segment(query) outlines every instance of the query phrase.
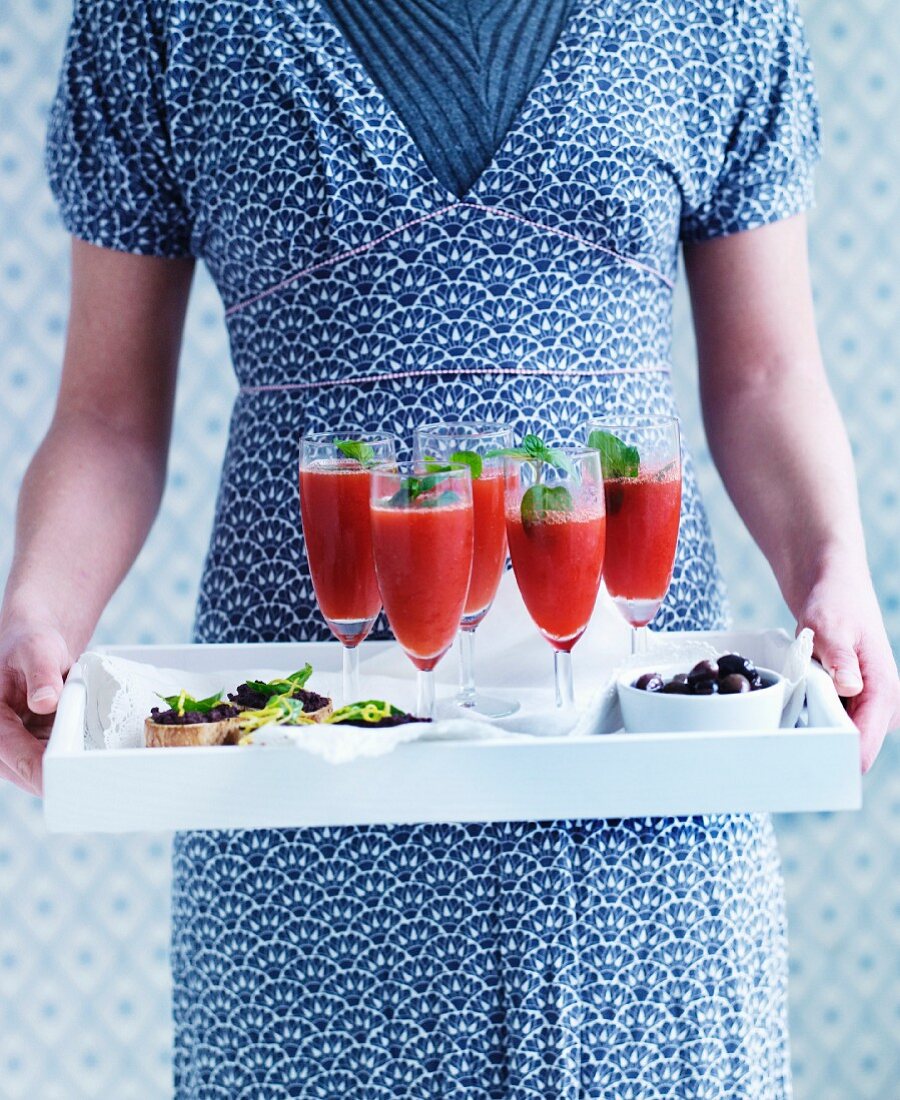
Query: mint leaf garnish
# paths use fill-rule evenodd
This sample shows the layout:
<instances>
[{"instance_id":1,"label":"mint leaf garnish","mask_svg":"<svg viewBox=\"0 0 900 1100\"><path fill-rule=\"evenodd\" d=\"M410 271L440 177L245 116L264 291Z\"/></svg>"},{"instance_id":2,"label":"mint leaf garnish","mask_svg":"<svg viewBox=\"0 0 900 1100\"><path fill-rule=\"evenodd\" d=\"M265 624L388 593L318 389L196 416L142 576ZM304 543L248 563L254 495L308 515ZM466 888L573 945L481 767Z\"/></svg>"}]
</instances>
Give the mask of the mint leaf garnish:
<instances>
[{"instance_id":1,"label":"mint leaf garnish","mask_svg":"<svg viewBox=\"0 0 900 1100\"><path fill-rule=\"evenodd\" d=\"M176 710L180 716L188 712L199 713L207 713L223 702L222 697L223 692L221 691L205 699L197 700L183 690L177 696L158 696L165 701L170 709Z\"/></svg>"},{"instance_id":2,"label":"mint leaf garnish","mask_svg":"<svg viewBox=\"0 0 900 1100\"><path fill-rule=\"evenodd\" d=\"M277 678L268 682L254 681L247 681L248 687L252 690L271 698L283 695L288 695L295 691L303 688L312 673L312 668L311 664L306 664L303 668L285 678Z\"/></svg>"},{"instance_id":3,"label":"mint leaf garnish","mask_svg":"<svg viewBox=\"0 0 900 1100\"><path fill-rule=\"evenodd\" d=\"M364 467L372 464L375 458L375 451L371 445L359 440L342 440L334 439L334 445L343 456L358 462Z\"/></svg>"},{"instance_id":4,"label":"mint leaf garnish","mask_svg":"<svg viewBox=\"0 0 900 1100\"><path fill-rule=\"evenodd\" d=\"M410 491L407 486L403 485L388 499L388 506L395 508L400 508L407 507L414 501L415 497Z\"/></svg>"},{"instance_id":5,"label":"mint leaf garnish","mask_svg":"<svg viewBox=\"0 0 900 1100\"><path fill-rule=\"evenodd\" d=\"M535 459L540 461L553 462L552 452L537 435L531 434L526 434L523 439L522 444L522 448L531 459Z\"/></svg>"},{"instance_id":6,"label":"mint leaf garnish","mask_svg":"<svg viewBox=\"0 0 900 1100\"><path fill-rule=\"evenodd\" d=\"M483 459L477 452L465 450L454 452L450 457L450 463L464 465L468 466L471 472L472 480L480 478L483 471Z\"/></svg>"},{"instance_id":7,"label":"mint leaf garnish","mask_svg":"<svg viewBox=\"0 0 900 1100\"><path fill-rule=\"evenodd\" d=\"M613 434L602 430L594 430L589 435L588 446L599 451L603 476L608 479L621 478L635 478L639 476L640 468L640 457L637 448L629 445Z\"/></svg>"},{"instance_id":8,"label":"mint leaf garnish","mask_svg":"<svg viewBox=\"0 0 900 1100\"><path fill-rule=\"evenodd\" d=\"M523 495L520 508L523 525L526 531L543 521L548 513L571 512L574 507L573 499L568 489L564 485L550 486L535 483Z\"/></svg>"},{"instance_id":9,"label":"mint leaf garnish","mask_svg":"<svg viewBox=\"0 0 900 1100\"><path fill-rule=\"evenodd\" d=\"M523 439L521 447L497 449L488 452L487 457L507 457L535 463L539 468L546 463L571 474L572 470L571 462L561 449L548 447L538 436L528 433Z\"/></svg>"},{"instance_id":10,"label":"mint leaf garnish","mask_svg":"<svg viewBox=\"0 0 900 1100\"><path fill-rule=\"evenodd\" d=\"M419 500L419 498L433 491L441 481L440 477L429 474L421 477L408 477L403 480L399 488L389 500L389 504L394 507L406 507ZM435 506L440 498L433 501L422 501L421 503ZM436 474L443 471L435 471Z\"/></svg>"},{"instance_id":11,"label":"mint leaf garnish","mask_svg":"<svg viewBox=\"0 0 900 1100\"><path fill-rule=\"evenodd\" d=\"M424 466L427 473L439 473L450 472L451 468L448 464L442 462L433 456L424 456L423 461Z\"/></svg>"},{"instance_id":12,"label":"mint leaf garnish","mask_svg":"<svg viewBox=\"0 0 900 1100\"><path fill-rule=\"evenodd\" d=\"M454 465L464 465L469 467L473 481L481 476L483 469L483 458L475 451L458 451L451 455L447 463L442 463L433 456L425 456L423 462L428 473L437 473L452 472Z\"/></svg>"},{"instance_id":13,"label":"mint leaf garnish","mask_svg":"<svg viewBox=\"0 0 900 1100\"><path fill-rule=\"evenodd\" d=\"M562 450L555 448L551 448L550 452L552 457L551 462L556 468L565 472L568 476L573 477L575 473L574 467L571 461L568 457Z\"/></svg>"}]
</instances>

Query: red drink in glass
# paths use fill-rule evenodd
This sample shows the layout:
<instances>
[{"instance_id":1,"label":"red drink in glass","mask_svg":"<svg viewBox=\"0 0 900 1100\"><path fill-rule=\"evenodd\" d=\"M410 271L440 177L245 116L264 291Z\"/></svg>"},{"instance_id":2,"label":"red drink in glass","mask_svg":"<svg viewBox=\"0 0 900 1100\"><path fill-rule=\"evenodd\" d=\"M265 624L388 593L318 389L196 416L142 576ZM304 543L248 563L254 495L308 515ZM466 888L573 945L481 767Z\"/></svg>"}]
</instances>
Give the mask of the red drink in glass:
<instances>
[{"instance_id":1,"label":"red drink in glass","mask_svg":"<svg viewBox=\"0 0 900 1100\"><path fill-rule=\"evenodd\" d=\"M671 580L679 529L681 500L681 480L679 476L662 480L643 472L638 478L617 478L606 481L608 536L604 577L609 594L616 600L627 601L635 611L633 626L643 625L652 618L665 596ZM636 610L645 604L646 617Z\"/></svg>"},{"instance_id":2,"label":"red drink in glass","mask_svg":"<svg viewBox=\"0 0 900 1100\"><path fill-rule=\"evenodd\" d=\"M372 475L355 462L335 460L313 464L300 472L301 513L311 576L320 610L334 633L345 644L359 643L368 632L382 605L374 568L369 501Z\"/></svg>"},{"instance_id":3,"label":"red drink in glass","mask_svg":"<svg viewBox=\"0 0 900 1100\"><path fill-rule=\"evenodd\" d=\"M575 703L571 651L590 621L600 586L606 540L605 495L599 454L592 448L549 446L535 435L525 435L521 447L509 452L506 497L506 517L510 554L518 586L532 620L553 649L557 707L571 710Z\"/></svg>"},{"instance_id":4,"label":"red drink in glass","mask_svg":"<svg viewBox=\"0 0 900 1100\"><path fill-rule=\"evenodd\" d=\"M663 604L672 578L680 519L681 495L681 446L678 419L667 415L644 415L618 420L593 420L587 426L588 441L601 457L606 490L608 525L608 544L604 577L608 591L624 619L630 624L632 654L647 649L648 625Z\"/></svg>"},{"instance_id":5,"label":"red drink in glass","mask_svg":"<svg viewBox=\"0 0 900 1100\"><path fill-rule=\"evenodd\" d=\"M507 550L507 540L504 509L505 482L502 467L494 472L485 472L472 483L474 523L474 548L471 580L464 610L466 625L470 627L477 625L488 611L495 597L505 565Z\"/></svg>"},{"instance_id":6,"label":"red drink in glass","mask_svg":"<svg viewBox=\"0 0 900 1100\"><path fill-rule=\"evenodd\" d=\"M369 508L373 469L376 464L395 459L398 441L390 432L342 433L322 431L305 433L301 438L299 484L302 525L310 574L319 607L329 627L342 644L343 658L342 694L344 704L359 700L359 645L367 636L382 606L374 566Z\"/></svg>"},{"instance_id":7,"label":"red drink in glass","mask_svg":"<svg viewBox=\"0 0 900 1100\"><path fill-rule=\"evenodd\" d=\"M458 503L445 506L406 508L372 503L371 522L378 581L385 609L392 629L400 644L418 669L426 671L433 669L452 643L461 619L472 568L473 528L473 511L470 503Z\"/></svg>"},{"instance_id":8,"label":"red drink in glass","mask_svg":"<svg viewBox=\"0 0 900 1100\"><path fill-rule=\"evenodd\" d=\"M428 469L423 463L375 467L370 498L372 537L376 573L385 611L395 636L417 670L417 715L430 720L435 714L434 668L452 643L463 612L471 576L473 540L472 473L467 465L448 465L440 470Z\"/></svg>"},{"instance_id":9,"label":"red drink in glass","mask_svg":"<svg viewBox=\"0 0 900 1100\"><path fill-rule=\"evenodd\" d=\"M548 513L539 523L524 526L519 508L515 507L506 514L510 553L517 582L528 611L541 633L555 649L568 653L584 632L594 609L601 579L606 539L606 521L602 510L580 507L571 512Z\"/></svg>"},{"instance_id":10,"label":"red drink in glass","mask_svg":"<svg viewBox=\"0 0 900 1100\"><path fill-rule=\"evenodd\" d=\"M495 598L505 566L507 549L505 518L505 483L503 451L512 445L512 432L507 426L487 421L446 421L422 425L415 430L414 455L427 468L437 468L446 464L463 463L471 471L474 521L474 548L472 576L460 626L459 651L460 687L456 697L457 704L488 717L497 718L511 715L518 707L518 702L476 692L475 638L477 629L488 613Z\"/></svg>"}]
</instances>

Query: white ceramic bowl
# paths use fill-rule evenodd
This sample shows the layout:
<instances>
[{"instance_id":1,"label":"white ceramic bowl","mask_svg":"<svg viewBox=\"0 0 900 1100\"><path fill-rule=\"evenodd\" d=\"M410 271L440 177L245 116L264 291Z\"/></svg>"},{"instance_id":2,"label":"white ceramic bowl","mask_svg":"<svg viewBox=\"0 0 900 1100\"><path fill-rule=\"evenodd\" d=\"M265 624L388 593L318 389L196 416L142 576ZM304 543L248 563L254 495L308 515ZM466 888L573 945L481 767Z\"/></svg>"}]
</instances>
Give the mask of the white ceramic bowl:
<instances>
[{"instance_id":1,"label":"white ceramic bowl","mask_svg":"<svg viewBox=\"0 0 900 1100\"><path fill-rule=\"evenodd\" d=\"M658 672L666 681L677 673L688 672L683 663L677 664L649 665L629 669L617 678L617 688L625 729L629 732L674 732L740 730L771 730L779 727L784 704L785 681L778 673L762 668L757 669L768 686L741 694L703 696L668 694L643 691L632 686L633 682L646 672Z\"/></svg>"}]
</instances>

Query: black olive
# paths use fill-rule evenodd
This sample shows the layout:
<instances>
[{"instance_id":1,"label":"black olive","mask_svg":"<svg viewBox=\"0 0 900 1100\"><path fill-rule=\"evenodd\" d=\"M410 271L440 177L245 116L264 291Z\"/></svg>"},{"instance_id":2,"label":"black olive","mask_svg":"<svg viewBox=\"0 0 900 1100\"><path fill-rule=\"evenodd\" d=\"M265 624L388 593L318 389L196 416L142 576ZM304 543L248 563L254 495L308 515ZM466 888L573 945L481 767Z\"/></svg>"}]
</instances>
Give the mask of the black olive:
<instances>
[{"instance_id":1,"label":"black olive","mask_svg":"<svg viewBox=\"0 0 900 1100\"><path fill-rule=\"evenodd\" d=\"M751 690L758 690L763 687L768 686L763 681L761 676L758 671L754 670L750 676L749 679Z\"/></svg>"},{"instance_id":2,"label":"black olive","mask_svg":"<svg viewBox=\"0 0 900 1100\"><path fill-rule=\"evenodd\" d=\"M720 694L735 694L746 693L751 690L750 682L747 677L738 673L733 673L720 678L718 682L719 690Z\"/></svg>"},{"instance_id":3,"label":"black olive","mask_svg":"<svg viewBox=\"0 0 900 1100\"><path fill-rule=\"evenodd\" d=\"M749 679L755 671L755 666L751 660L735 653L728 653L718 658L718 665L720 677L735 674L741 675Z\"/></svg>"},{"instance_id":4,"label":"black olive","mask_svg":"<svg viewBox=\"0 0 900 1100\"><path fill-rule=\"evenodd\" d=\"M693 695L714 695L719 693L719 684L717 680L707 680L703 681L696 681L690 685L690 690Z\"/></svg>"},{"instance_id":5,"label":"black olive","mask_svg":"<svg viewBox=\"0 0 900 1100\"><path fill-rule=\"evenodd\" d=\"M675 678L666 683L662 690L662 694L677 694L684 695L691 694L691 689L686 680L682 681Z\"/></svg>"},{"instance_id":6,"label":"black olive","mask_svg":"<svg viewBox=\"0 0 900 1100\"><path fill-rule=\"evenodd\" d=\"M719 673L717 662L713 660L704 660L697 663L687 675L687 682L693 686L698 684L716 680Z\"/></svg>"},{"instance_id":7,"label":"black olive","mask_svg":"<svg viewBox=\"0 0 900 1100\"><path fill-rule=\"evenodd\" d=\"M687 685L688 681L688 675L684 673L678 673L671 678L671 682L673 682L684 685Z\"/></svg>"},{"instance_id":8,"label":"black olive","mask_svg":"<svg viewBox=\"0 0 900 1100\"><path fill-rule=\"evenodd\" d=\"M636 689L652 692L661 692L664 682L661 676L657 673L645 673L638 678L633 684Z\"/></svg>"}]
</instances>

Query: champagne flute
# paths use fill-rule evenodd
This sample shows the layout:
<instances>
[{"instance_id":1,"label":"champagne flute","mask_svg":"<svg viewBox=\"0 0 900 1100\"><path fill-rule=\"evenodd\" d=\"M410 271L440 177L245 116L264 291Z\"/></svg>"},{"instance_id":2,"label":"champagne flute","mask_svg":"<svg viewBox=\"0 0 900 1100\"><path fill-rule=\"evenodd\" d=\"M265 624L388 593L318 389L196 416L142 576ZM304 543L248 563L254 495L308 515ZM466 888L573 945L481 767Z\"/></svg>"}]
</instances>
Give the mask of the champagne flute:
<instances>
[{"instance_id":1,"label":"champagne flute","mask_svg":"<svg viewBox=\"0 0 900 1100\"><path fill-rule=\"evenodd\" d=\"M595 605L603 567L606 530L604 491L599 455L590 447L548 447L534 436L526 436L522 448L507 463L506 519L512 565L526 607L539 630L553 648L557 707L570 708L575 704L570 651L585 631Z\"/></svg>"},{"instance_id":2,"label":"champagne flute","mask_svg":"<svg viewBox=\"0 0 900 1100\"><path fill-rule=\"evenodd\" d=\"M301 437L299 482L302 525L311 578L320 612L343 648L342 696L345 704L359 700L359 644L367 637L382 606L375 573L369 512L371 469L375 463L395 460L400 442L392 433L351 430L346 432L320 431L306 433Z\"/></svg>"},{"instance_id":3,"label":"champagne flute","mask_svg":"<svg viewBox=\"0 0 900 1100\"><path fill-rule=\"evenodd\" d=\"M472 576L459 631L460 653L460 686L456 699L459 705L491 718L507 717L518 710L518 703L476 693L475 676L475 632L492 606L506 564L507 550L504 495L504 458L491 453L512 447L512 431L508 427L487 422L448 422L430 424L417 428L414 434L414 457L430 468L451 462L465 462L471 469L474 524L474 548Z\"/></svg>"},{"instance_id":4,"label":"champagne flute","mask_svg":"<svg viewBox=\"0 0 900 1100\"><path fill-rule=\"evenodd\" d=\"M672 575L679 530L682 489L682 472L679 421L670 415L590 420L586 429L588 444L599 451L606 489L608 537L604 578L609 595L631 627L631 653L647 651L649 622L656 615L668 591Z\"/></svg>"},{"instance_id":5,"label":"champagne flute","mask_svg":"<svg viewBox=\"0 0 900 1100\"><path fill-rule=\"evenodd\" d=\"M379 465L371 473L371 524L375 569L384 608L395 637L417 670L417 716L432 720L435 712L434 668L450 647L461 620L471 577L474 535L471 470L467 464L456 464L430 472L423 463Z\"/></svg>"}]
</instances>

